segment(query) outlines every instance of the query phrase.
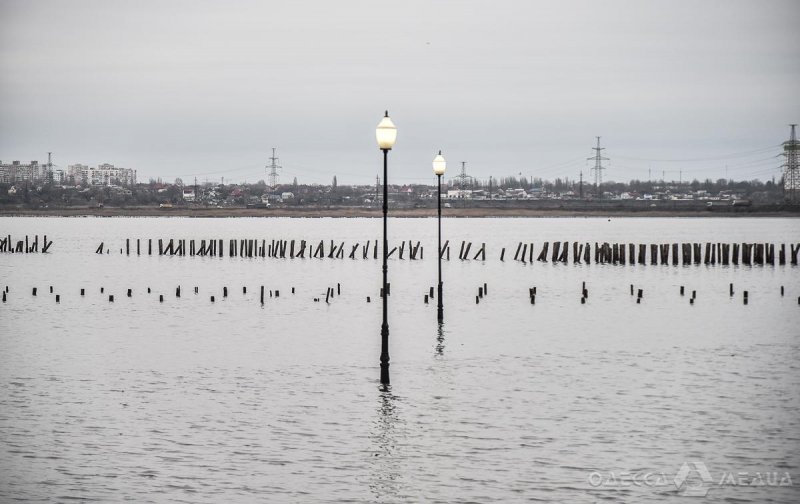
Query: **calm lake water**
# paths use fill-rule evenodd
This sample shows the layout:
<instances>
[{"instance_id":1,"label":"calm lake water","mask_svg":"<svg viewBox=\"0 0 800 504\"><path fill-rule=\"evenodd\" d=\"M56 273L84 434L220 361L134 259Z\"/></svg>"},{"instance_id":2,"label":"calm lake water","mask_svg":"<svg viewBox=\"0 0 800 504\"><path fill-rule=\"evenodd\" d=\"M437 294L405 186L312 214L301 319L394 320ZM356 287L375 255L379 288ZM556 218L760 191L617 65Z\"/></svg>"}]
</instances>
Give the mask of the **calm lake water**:
<instances>
[{"instance_id":1,"label":"calm lake water","mask_svg":"<svg viewBox=\"0 0 800 504\"><path fill-rule=\"evenodd\" d=\"M424 261L390 259L389 320L392 388L379 388L381 262L371 259L247 259L226 257L228 238L335 240L349 246L381 237L380 219L0 218L0 235L47 234L54 242L49 254L0 254L0 288L9 286L8 301L0 306L0 500L133 502L420 502L596 501L693 502L687 493L708 491L706 500L725 502L799 502L800 491L800 266L676 266L521 263L511 260L517 243L553 241L657 243L688 242L799 242L800 219L655 219L649 218L445 219L444 232L454 250L444 266L445 324L437 326L435 301L424 305L423 297L436 282L436 219L390 219L390 243L422 240ZM136 256L119 254L126 238L226 239L225 258ZM487 246L486 261L458 261L458 247L463 239ZM281 293L259 304L259 285ZM340 283L341 294L325 304L325 291ZM476 306L475 295L485 281L489 294ZM630 284L645 291L640 305L630 293ZM683 466L691 469L685 483L675 486ZM584 280L590 295L586 305L579 303ZM537 286L536 305L529 304L528 288ZM93 253L102 241L111 254ZM742 305L743 290L749 290L749 305Z\"/></svg>"}]
</instances>

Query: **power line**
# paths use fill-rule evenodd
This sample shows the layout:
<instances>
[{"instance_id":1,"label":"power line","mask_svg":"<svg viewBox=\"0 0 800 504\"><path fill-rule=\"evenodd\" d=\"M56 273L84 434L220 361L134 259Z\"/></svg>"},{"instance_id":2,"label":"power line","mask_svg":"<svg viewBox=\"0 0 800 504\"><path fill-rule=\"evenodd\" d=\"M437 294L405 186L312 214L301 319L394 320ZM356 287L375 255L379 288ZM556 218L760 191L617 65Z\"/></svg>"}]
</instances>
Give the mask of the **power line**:
<instances>
[{"instance_id":1,"label":"power line","mask_svg":"<svg viewBox=\"0 0 800 504\"><path fill-rule=\"evenodd\" d=\"M775 149L782 145L778 144L749 151L734 153L713 157L696 158L676 159L657 159L649 158L629 157L617 155L617 158L622 159L651 162L690 162L709 161L730 159L740 157L745 157L749 155Z\"/></svg>"}]
</instances>

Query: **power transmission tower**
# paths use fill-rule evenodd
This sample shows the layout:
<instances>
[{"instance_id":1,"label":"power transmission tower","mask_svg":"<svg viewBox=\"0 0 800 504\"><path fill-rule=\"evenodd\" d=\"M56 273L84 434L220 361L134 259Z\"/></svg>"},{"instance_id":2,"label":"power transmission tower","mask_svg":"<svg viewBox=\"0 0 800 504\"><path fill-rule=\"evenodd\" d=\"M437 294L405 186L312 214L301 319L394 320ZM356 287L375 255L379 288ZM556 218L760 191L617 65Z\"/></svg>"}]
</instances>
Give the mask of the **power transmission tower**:
<instances>
[{"instance_id":1,"label":"power transmission tower","mask_svg":"<svg viewBox=\"0 0 800 504\"><path fill-rule=\"evenodd\" d=\"M602 194L600 191L600 187L602 184L602 170L607 169L601 165L603 160L608 160L610 159L602 156L601 151L606 149L600 147L600 136L597 136L597 147L591 148L596 151L595 155L586 159L595 161L595 166L590 169L594 171L595 179L595 185L596 193L599 198L602 198Z\"/></svg>"},{"instance_id":2,"label":"power transmission tower","mask_svg":"<svg viewBox=\"0 0 800 504\"><path fill-rule=\"evenodd\" d=\"M466 174L466 167L465 169L466 162L462 160L461 165L462 163L461 173L454 177L458 182L459 190L464 190L467 184L467 180L471 182L473 178Z\"/></svg>"},{"instance_id":3,"label":"power transmission tower","mask_svg":"<svg viewBox=\"0 0 800 504\"><path fill-rule=\"evenodd\" d=\"M797 192L800 187L800 167L798 163L798 152L800 152L800 143L797 139L796 134L796 124L791 124L791 129L790 140L783 143L783 155L787 161L781 166L784 168L784 193L786 198L793 203L798 203Z\"/></svg>"},{"instance_id":4,"label":"power transmission tower","mask_svg":"<svg viewBox=\"0 0 800 504\"><path fill-rule=\"evenodd\" d=\"M269 184L273 189L277 187L278 183L278 174L277 170L283 168L277 164L278 160L275 154L276 148L272 147L272 156L269 158L271 162L266 168L269 170L268 175Z\"/></svg>"}]
</instances>

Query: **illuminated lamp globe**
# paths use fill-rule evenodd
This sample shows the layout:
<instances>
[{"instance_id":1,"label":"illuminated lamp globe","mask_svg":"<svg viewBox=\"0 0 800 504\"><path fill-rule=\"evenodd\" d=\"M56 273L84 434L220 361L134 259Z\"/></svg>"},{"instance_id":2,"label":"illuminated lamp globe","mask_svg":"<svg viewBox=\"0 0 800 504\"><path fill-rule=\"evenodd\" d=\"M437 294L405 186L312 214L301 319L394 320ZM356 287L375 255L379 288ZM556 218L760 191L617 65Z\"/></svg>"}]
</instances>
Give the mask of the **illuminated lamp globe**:
<instances>
[{"instance_id":1,"label":"illuminated lamp globe","mask_svg":"<svg viewBox=\"0 0 800 504\"><path fill-rule=\"evenodd\" d=\"M386 111L385 115L376 128L376 139L380 149L383 150L391 150L396 141L397 134L397 130L391 119L389 118L388 111Z\"/></svg>"},{"instance_id":2,"label":"illuminated lamp globe","mask_svg":"<svg viewBox=\"0 0 800 504\"><path fill-rule=\"evenodd\" d=\"M432 163L434 173L438 176L440 176L444 174L446 170L446 159L442 156L441 149L434 159Z\"/></svg>"}]
</instances>

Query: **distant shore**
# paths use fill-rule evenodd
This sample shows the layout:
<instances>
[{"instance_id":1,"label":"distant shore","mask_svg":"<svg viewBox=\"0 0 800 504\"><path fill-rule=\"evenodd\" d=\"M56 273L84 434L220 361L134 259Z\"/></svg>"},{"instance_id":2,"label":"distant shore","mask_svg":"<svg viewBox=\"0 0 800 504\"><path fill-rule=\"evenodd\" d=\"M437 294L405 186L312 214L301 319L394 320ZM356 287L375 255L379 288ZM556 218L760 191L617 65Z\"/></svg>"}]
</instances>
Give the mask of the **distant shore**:
<instances>
[{"instance_id":1,"label":"distant shore","mask_svg":"<svg viewBox=\"0 0 800 504\"><path fill-rule=\"evenodd\" d=\"M382 216L381 208L347 207L303 207L250 208L224 208L178 207L166 209L155 207L107 207L103 208L77 207L51 209L0 208L0 217L20 216L53 217L179 217L212 218L254 217L333 218L378 218ZM777 210L761 207L727 208L708 210L704 209L662 208L632 209L609 206L605 208L578 209L574 208L506 208L486 207L442 208L443 217L456 218L516 218L575 217L604 217L608 216L625 217L800 217L800 212L783 209ZM417 218L428 218L437 216L436 208L389 208L390 217Z\"/></svg>"}]
</instances>

